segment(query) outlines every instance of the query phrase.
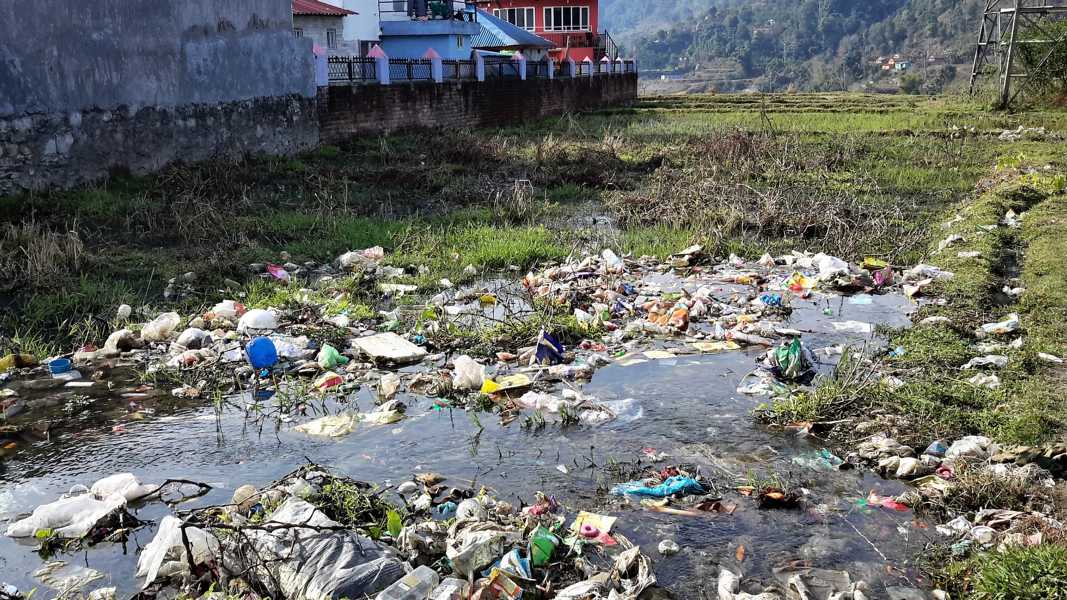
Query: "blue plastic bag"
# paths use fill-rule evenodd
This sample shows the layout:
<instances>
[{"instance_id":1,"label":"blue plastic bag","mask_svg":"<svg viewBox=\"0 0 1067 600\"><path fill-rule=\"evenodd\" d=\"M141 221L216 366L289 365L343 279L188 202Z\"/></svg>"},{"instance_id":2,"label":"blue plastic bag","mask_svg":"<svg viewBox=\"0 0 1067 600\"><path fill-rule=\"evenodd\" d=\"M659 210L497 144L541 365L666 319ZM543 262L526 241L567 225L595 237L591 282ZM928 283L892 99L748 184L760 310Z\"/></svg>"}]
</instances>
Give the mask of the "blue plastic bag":
<instances>
[{"instance_id":1,"label":"blue plastic bag","mask_svg":"<svg viewBox=\"0 0 1067 600\"><path fill-rule=\"evenodd\" d=\"M542 330L539 336L534 358L539 365L554 365L561 364L564 359L563 355L565 351L563 345L550 334Z\"/></svg>"},{"instance_id":2,"label":"blue plastic bag","mask_svg":"<svg viewBox=\"0 0 1067 600\"><path fill-rule=\"evenodd\" d=\"M273 341L265 337L256 337L250 341L245 350L249 363L256 369L264 369L272 367L278 362L278 355L277 350Z\"/></svg>"},{"instance_id":3,"label":"blue plastic bag","mask_svg":"<svg viewBox=\"0 0 1067 600\"><path fill-rule=\"evenodd\" d=\"M703 494L707 492L700 483L691 478L683 476L668 477L662 484L648 488L642 480L635 481L618 484L612 488L611 493L615 495L634 495L658 497L665 497L677 494Z\"/></svg>"}]
</instances>

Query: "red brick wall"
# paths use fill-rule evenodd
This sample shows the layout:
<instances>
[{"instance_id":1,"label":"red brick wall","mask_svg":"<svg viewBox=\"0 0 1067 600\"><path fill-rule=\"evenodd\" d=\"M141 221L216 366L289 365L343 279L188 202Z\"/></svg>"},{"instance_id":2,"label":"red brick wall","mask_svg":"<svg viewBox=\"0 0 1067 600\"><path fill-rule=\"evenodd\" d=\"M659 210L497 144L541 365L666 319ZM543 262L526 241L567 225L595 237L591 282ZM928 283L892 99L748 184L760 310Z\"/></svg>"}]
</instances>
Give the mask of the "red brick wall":
<instances>
[{"instance_id":1,"label":"red brick wall","mask_svg":"<svg viewBox=\"0 0 1067 600\"><path fill-rule=\"evenodd\" d=\"M321 140L325 143L336 143L354 135L387 133L405 129L508 125L552 115L593 110L610 106L627 105L637 99L637 76L633 74L563 79L466 81L435 84L431 82L399 83L387 86L376 85L336 86L318 89L318 112Z\"/></svg>"}]
</instances>

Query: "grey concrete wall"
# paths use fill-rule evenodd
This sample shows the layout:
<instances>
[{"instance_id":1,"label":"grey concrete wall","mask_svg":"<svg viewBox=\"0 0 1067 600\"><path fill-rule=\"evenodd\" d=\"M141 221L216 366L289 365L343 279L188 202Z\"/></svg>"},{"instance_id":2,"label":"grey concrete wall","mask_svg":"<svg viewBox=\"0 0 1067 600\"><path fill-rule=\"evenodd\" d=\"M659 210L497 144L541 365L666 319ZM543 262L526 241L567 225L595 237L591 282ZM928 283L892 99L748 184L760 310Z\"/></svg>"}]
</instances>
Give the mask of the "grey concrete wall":
<instances>
[{"instance_id":1,"label":"grey concrete wall","mask_svg":"<svg viewBox=\"0 0 1067 600\"><path fill-rule=\"evenodd\" d=\"M292 94L314 95L309 41L295 39L291 33L291 4L289 0L13 0L0 3L0 117L15 114L101 107L175 106L193 103L213 103Z\"/></svg>"},{"instance_id":2,"label":"grey concrete wall","mask_svg":"<svg viewBox=\"0 0 1067 600\"><path fill-rule=\"evenodd\" d=\"M316 143L317 127L314 117L314 66L310 41L292 36L291 0L7 0L0 2L0 195L30 187L65 186L102 175L111 167L126 167L136 171L157 168L169 157L195 160L252 149L287 152ZM256 110L266 109L263 126L256 127ZM205 136L200 145L186 138L195 131ZM153 139L157 145L155 153L148 146ZM190 118L201 125L189 128ZM252 129L233 130L238 125Z\"/></svg>"}]
</instances>

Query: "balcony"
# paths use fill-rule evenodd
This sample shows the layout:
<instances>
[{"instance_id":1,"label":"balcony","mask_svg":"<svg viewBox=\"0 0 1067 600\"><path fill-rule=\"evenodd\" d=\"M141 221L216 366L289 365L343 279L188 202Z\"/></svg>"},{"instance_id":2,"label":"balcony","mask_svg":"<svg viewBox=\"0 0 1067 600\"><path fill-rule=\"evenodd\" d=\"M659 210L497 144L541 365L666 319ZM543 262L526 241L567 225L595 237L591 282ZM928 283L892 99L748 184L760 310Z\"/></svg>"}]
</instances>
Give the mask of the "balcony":
<instances>
[{"instance_id":1,"label":"balcony","mask_svg":"<svg viewBox=\"0 0 1067 600\"><path fill-rule=\"evenodd\" d=\"M551 42L559 49L592 49L596 60L606 56L613 60L618 58L619 54L617 46L611 36L606 32L539 32L535 34Z\"/></svg>"},{"instance_id":2,"label":"balcony","mask_svg":"<svg viewBox=\"0 0 1067 600\"><path fill-rule=\"evenodd\" d=\"M383 36L455 35L472 36L478 34L477 14L473 4L456 0L379 0L380 27Z\"/></svg>"}]
</instances>

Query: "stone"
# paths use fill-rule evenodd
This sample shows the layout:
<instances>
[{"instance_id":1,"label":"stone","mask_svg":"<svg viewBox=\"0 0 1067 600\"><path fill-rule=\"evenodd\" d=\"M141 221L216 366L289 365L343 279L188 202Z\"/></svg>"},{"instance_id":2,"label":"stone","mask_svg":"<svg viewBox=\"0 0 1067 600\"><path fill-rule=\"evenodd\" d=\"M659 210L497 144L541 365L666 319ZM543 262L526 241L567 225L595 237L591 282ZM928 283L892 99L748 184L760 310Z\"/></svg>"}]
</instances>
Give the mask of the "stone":
<instances>
[{"instance_id":1,"label":"stone","mask_svg":"<svg viewBox=\"0 0 1067 600\"><path fill-rule=\"evenodd\" d=\"M203 330L198 328L190 327L181 333L175 343L188 349L202 349L206 343L210 341L210 334Z\"/></svg>"},{"instance_id":2,"label":"stone","mask_svg":"<svg viewBox=\"0 0 1067 600\"><path fill-rule=\"evenodd\" d=\"M877 471L884 473L895 473L899 470L901 463L901 458L894 456L887 456L887 457L880 459L877 464Z\"/></svg>"},{"instance_id":3,"label":"stone","mask_svg":"<svg viewBox=\"0 0 1067 600\"><path fill-rule=\"evenodd\" d=\"M903 457L910 457L915 455L915 450L892 439L878 436L862 443L857 447L856 451L859 456L870 461L876 461L890 456Z\"/></svg>"},{"instance_id":4,"label":"stone","mask_svg":"<svg viewBox=\"0 0 1067 600\"><path fill-rule=\"evenodd\" d=\"M916 478L923 475L927 470L922 463L918 459L910 457L901 458L895 474L897 478L904 479L909 479Z\"/></svg>"},{"instance_id":5,"label":"stone","mask_svg":"<svg viewBox=\"0 0 1067 600\"><path fill-rule=\"evenodd\" d=\"M666 557L672 556L680 552L681 548L677 543L669 539L665 539L659 543L658 550L660 554Z\"/></svg>"},{"instance_id":6,"label":"stone","mask_svg":"<svg viewBox=\"0 0 1067 600\"><path fill-rule=\"evenodd\" d=\"M249 484L245 484L236 489L232 498L232 503L238 506L241 511L246 511L254 505L258 499L258 489L254 486Z\"/></svg>"}]
</instances>

